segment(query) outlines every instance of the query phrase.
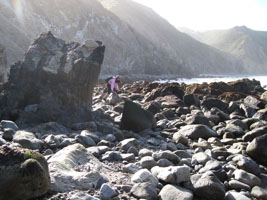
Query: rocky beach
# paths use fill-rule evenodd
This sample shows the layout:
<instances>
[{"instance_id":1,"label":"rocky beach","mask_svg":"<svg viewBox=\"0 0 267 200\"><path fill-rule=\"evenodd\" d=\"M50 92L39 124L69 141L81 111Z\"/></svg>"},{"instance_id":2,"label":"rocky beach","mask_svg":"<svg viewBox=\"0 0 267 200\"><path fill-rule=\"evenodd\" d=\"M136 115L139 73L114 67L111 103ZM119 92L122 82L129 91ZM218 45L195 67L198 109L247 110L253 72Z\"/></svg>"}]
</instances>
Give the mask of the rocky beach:
<instances>
[{"instance_id":1,"label":"rocky beach","mask_svg":"<svg viewBox=\"0 0 267 200\"><path fill-rule=\"evenodd\" d=\"M4 84L1 94L0 103L1 118L0 127L0 200L25 200L29 199L40 200L57 200L61 199L76 200L120 200L141 199L158 200L232 200L267 199L267 91L255 80L244 79L227 83L219 82L198 84L160 83L141 80L123 84L119 94L111 94L104 99L105 84L100 84L98 79L106 48L100 41L88 41L83 44L73 42L67 43L48 32L40 35L32 44L26 54L24 60L12 66L8 82Z\"/></svg>"}]
</instances>

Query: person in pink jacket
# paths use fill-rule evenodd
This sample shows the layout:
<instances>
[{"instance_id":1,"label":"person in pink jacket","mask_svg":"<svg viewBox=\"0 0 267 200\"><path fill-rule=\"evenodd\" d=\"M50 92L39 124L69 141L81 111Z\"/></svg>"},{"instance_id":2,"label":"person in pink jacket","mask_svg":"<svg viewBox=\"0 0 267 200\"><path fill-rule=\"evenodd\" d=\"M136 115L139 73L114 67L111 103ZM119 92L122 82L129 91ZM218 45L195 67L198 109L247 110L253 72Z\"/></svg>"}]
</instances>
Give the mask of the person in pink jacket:
<instances>
[{"instance_id":1,"label":"person in pink jacket","mask_svg":"<svg viewBox=\"0 0 267 200\"><path fill-rule=\"evenodd\" d=\"M119 86L119 85L121 82L119 76L114 76L110 78L109 78L107 82L108 93L110 94L112 92L116 92L116 93L120 91Z\"/></svg>"}]
</instances>

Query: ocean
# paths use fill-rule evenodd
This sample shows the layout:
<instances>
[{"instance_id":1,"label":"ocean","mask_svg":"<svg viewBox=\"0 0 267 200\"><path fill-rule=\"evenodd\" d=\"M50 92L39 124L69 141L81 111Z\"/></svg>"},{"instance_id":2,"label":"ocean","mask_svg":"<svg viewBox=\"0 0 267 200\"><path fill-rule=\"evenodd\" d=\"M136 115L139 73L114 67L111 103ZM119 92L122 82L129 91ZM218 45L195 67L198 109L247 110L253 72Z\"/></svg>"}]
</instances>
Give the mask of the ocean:
<instances>
[{"instance_id":1,"label":"ocean","mask_svg":"<svg viewBox=\"0 0 267 200\"><path fill-rule=\"evenodd\" d=\"M209 83L214 82L220 82L220 81L224 82L228 82L237 80L245 78L247 78L251 80L256 79L254 80L260 81L262 87L264 87L267 91L267 75L261 76L244 76L240 75L230 76L218 75L220 76L212 75L201 75L204 77L196 78L179 78L170 80L164 79L157 81L155 82L177 82L181 83L183 82L187 84L197 83L201 83L205 82Z\"/></svg>"}]
</instances>

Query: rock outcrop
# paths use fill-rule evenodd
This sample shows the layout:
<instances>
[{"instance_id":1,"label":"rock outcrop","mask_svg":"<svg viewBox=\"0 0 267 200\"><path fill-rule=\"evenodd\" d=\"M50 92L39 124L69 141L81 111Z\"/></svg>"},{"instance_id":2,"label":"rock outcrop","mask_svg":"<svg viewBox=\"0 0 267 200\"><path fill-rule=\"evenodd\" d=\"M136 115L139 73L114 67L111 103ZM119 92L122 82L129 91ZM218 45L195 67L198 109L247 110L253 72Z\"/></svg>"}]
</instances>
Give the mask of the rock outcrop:
<instances>
[{"instance_id":1,"label":"rock outcrop","mask_svg":"<svg viewBox=\"0 0 267 200\"><path fill-rule=\"evenodd\" d=\"M92 118L90 110L92 101L92 93L100 72L104 56L105 47L101 42L89 40L82 44L73 42L69 43L55 37L51 32L47 32L40 35L32 44L26 54L24 60L13 65L11 69L9 80L4 89L3 95L0 100L1 102L1 118L16 120L18 124L31 124L35 125L41 123L52 121L59 122L67 126L73 123L87 121Z\"/></svg>"},{"instance_id":2,"label":"rock outcrop","mask_svg":"<svg viewBox=\"0 0 267 200\"><path fill-rule=\"evenodd\" d=\"M0 146L0 200L12 199L13 200L25 200L34 198L38 197L46 193L50 188L50 180L47 163L45 159L41 154L25 149L18 148L14 148L7 146Z\"/></svg>"}]
</instances>

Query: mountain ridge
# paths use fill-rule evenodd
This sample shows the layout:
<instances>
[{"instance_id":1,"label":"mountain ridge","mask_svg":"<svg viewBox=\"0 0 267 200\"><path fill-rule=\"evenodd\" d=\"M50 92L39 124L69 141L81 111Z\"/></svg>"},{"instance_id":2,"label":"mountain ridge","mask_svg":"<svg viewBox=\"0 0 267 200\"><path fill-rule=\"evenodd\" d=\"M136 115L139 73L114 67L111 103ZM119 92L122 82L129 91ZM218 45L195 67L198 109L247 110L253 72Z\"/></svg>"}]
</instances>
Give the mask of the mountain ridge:
<instances>
[{"instance_id":1,"label":"mountain ridge","mask_svg":"<svg viewBox=\"0 0 267 200\"><path fill-rule=\"evenodd\" d=\"M230 29L220 30L213 30L202 32L193 32L188 31L188 34L202 42L209 45L214 47L220 50L231 54L241 61L246 69L249 73L253 73L257 72L259 74L263 73L267 73L267 31L259 31L253 30L245 26L236 26Z\"/></svg>"},{"instance_id":2,"label":"mountain ridge","mask_svg":"<svg viewBox=\"0 0 267 200\"><path fill-rule=\"evenodd\" d=\"M11 5L9 0L0 1L1 7L0 22L0 41L6 48L8 65L22 58L26 49L28 48L30 44L41 32L52 31L54 35L68 41L76 41L82 43L88 39L102 40L107 46L102 70L101 74L150 74L154 75L169 74L175 75L183 77L196 75L200 73L237 73L243 70L242 65L231 55L199 42L187 35L178 31L164 19L151 9L129 0L122 1L114 0L71 0L67 1L59 0L41 0L37 2L33 0L23 1L22 9L23 17L19 19L16 13L16 9ZM105 1L106 8L102 5Z\"/></svg>"}]
</instances>

